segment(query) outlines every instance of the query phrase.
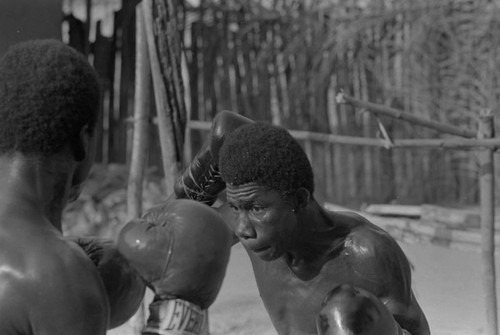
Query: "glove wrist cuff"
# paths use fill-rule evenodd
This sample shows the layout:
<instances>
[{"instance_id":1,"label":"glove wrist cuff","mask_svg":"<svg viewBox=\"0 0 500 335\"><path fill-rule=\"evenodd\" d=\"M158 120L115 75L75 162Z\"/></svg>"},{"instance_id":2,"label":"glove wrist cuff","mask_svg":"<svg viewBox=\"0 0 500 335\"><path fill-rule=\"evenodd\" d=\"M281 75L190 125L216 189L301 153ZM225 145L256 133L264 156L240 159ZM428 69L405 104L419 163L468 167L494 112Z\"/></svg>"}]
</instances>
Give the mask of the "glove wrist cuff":
<instances>
[{"instance_id":1,"label":"glove wrist cuff","mask_svg":"<svg viewBox=\"0 0 500 335\"><path fill-rule=\"evenodd\" d=\"M184 300L178 299L173 299L169 300L160 300L154 301L149 305L150 314L147 325L142 331L142 335L151 335L155 334L164 335L203 335L208 334L208 316L207 311L194 304Z\"/></svg>"}]
</instances>

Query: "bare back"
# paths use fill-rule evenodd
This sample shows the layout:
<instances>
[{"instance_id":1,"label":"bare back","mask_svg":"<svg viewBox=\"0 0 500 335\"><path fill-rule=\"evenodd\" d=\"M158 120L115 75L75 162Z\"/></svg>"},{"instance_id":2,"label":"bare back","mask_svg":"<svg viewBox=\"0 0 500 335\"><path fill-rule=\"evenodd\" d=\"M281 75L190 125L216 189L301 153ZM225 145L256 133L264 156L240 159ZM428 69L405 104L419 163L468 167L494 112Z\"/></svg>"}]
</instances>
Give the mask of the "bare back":
<instances>
[{"instance_id":1,"label":"bare back","mask_svg":"<svg viewBox=\"0 0 500 335\"><path fill-rule=\"evenodd\" d=\"M9 210L0 212L0 335L56 335L60 334L93 335L106 334L108 319L108 308L104 287L94 266L81 250L65 240L62 234L42 219L29 213L16 214Z\"/></svg>"}]
</instances>

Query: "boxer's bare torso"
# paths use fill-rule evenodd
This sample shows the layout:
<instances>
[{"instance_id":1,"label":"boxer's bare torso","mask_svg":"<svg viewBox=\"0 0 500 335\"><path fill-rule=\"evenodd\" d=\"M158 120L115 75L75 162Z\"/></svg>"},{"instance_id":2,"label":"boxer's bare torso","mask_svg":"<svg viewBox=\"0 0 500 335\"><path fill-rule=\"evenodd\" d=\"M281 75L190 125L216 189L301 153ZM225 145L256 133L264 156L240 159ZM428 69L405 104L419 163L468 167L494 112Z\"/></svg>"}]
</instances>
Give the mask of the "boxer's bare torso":
<instances>
[{"instance_id":1,"label":"boxer's bare torso","mask_svg":"<svg viewBox=\"0 0 500 335\"><path fill-rule=\"evenodd\" d=\"M31 233L35 235L22 234L16 235L5 229L0 230L0 306L0 333L8 335L55 334L104 334L107 326L105 293L92 263L79 251L71 249L66 241L58 238L50 230L37 229L26 229L26 233Z\"/></svg>"},{"instance_id":2,"label":"boxer's bare torso","mask_svg":"<svg viewBox=\"0 0 500 335\"><path fill-rule=\"evenodd\" d=\"M411 287L411 273L408 261L395 241L385 232L360 216L351 213L328 213L314 198L314 175L308 157L299 144L285 128L260 122L253 122L234 113L220 113L214 120L208 140L179 179L175 187L175 197L194 199L211 205L219 192L226 187L225 200L223 194L217 199L226 204L216 207L235 234L234 243L240 241L249 254L261 296L274 326L280 335L297 334L317 334L316 319L328 292L340 284L356 285L376 294L376 299L395 320L414 335L426 335L430 333L426 319L414 297Z\"/></svg>"},{"instance_id":3,"label":"boxer's bare torso","mask_svg":"<svg viewBox=\"0 0 500 335\"><path fill-rule=\"evenodd\" d=\"M409 272L408 264L397 246L393 245L393 241L387 238L386 233L368 223L361 223L346 237L344 246L338 254L333 254L325 260L323 265L305 271L305 278L301 279L297 273L302 269L294 269L287 261L285 256L270 262L264 261L249 252L260 293L273 324L280 334L316 334L316 318L321 308L322 302L329 290L343 283L347 283L367 289L374 293L389 306L396 308L410 308L412 304L412 296L408 278ZM384 257L385 252L390 257Z\"/></svg>"},{"instance_id":4,"label":"boxer's bare torso","mask_svg":"<svg viewBox=\"0 0 500 335\"><path fill-rule=\"evenodd\" d=\"M0 196L0 335L105 335L108 326L110 309L104 285L95 266L83 250L76 243L65 240L61 227L62 212L70 198L78 195L77 191L87 178L95 156L95 128L99 114L99 83L97 75L85 57L61 41L37 39L20 43L10 47L0 60Z\"/></svg>"},{"instance_id":5,"label":"boxer's bare torso","mask_svg":"<svg viewBox=\"0 0 500 335\"><path fill-rule=\"evenodd\" d=\"M0 191L0 335L57 335L61 334L88 335L105 334L108 324L108 315L109 309L103 284L92 262L76 244L68 242L60 231L48 219L45 202L53 197L51 188L41 186L51 178L40 179L41 173L23 159L1 157L0 162L0 182L3 186Z\"/></svg>"},{"instance_id":6,"label":"boxer's bare torso","mask_svg":"<svg viewBox=\"0 0 500 335\"><path fill-rule=\"evenodd\" d=\"M411 270L407 259L395 240L384 231L357 214L346 212L326 212L313 200L298 211L290 210L290 204L283 200L278 193L251 183L237 187L228 186L227 198L234 215L225 214L226 218L250 256L260 294L273 324L280 335L317 334L316 318L327 293L336 286L346 283L366 289L375 294L386 306L403 328L408 329L414 335L429 335L427 322L417 302L414 298L411 287Z\"/></svg>"}]
</instances>

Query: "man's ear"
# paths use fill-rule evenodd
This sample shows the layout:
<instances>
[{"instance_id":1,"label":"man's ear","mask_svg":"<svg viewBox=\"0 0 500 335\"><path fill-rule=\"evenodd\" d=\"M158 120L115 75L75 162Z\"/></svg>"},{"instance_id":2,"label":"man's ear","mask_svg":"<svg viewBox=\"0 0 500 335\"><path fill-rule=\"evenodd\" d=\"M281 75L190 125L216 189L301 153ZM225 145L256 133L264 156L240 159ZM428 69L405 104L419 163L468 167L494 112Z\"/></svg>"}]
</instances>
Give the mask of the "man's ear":
<instances>
[{"instance_id":1,"label":"man's ear","mask_svg":"<svg viewBox=\"0 0 500 335\"><path fill-rule=\"evenodd\" d=\"M301 187L295 191L295 206L296 210L299 210L305 208L310 201L311 199L311 193L306 188L302 187Z\"/></svg>"},{"instance_id":2,"label":"man's ear","mask_svg":"<svg viewBox=\"0 0 500 335\"><path fill-rule=\"evenodd\" d=\"M90 135L88 127L88 125L85 125L80 131L79 135L78 136L74 142L73 147L75 159L78 163L84 160L88 153L90 140Z\"/></svg>"}]
</instances>

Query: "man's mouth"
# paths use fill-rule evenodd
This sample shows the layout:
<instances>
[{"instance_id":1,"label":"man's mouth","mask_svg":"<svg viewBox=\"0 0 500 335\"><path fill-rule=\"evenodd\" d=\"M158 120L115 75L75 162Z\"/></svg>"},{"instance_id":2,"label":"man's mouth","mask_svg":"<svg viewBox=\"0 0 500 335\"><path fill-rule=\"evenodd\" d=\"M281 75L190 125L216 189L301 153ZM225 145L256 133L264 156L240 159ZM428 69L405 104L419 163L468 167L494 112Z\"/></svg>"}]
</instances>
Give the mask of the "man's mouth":
<instances>
[{"instance_id":1,"label":"man's mouth","mask_svg":"<svg viewBox=\"0 0 500 335\"><path fill-rule=\"evenodd\" d=\"M260 248L254 249L252 251L257 254L267 251L269 248L270 250L270 246L265 246Z\"/></svg>"}]
</instances>

